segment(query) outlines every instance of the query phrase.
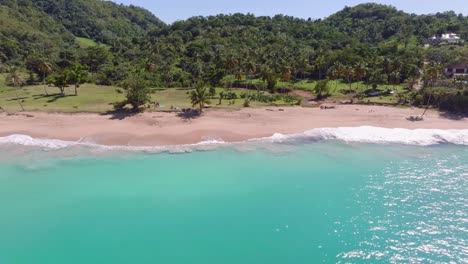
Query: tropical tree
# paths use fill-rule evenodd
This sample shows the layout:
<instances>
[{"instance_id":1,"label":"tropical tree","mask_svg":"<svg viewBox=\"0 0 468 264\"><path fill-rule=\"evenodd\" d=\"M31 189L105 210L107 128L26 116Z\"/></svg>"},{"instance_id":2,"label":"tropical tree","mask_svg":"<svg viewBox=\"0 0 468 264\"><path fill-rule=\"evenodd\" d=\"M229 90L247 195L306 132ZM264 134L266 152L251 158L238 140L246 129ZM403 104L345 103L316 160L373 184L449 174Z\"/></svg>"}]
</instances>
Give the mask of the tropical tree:
<instances>
[{"instance_id":1,"label":"tropical tree","mask_svg":"<svg viewBox=\"0 0 468 264\"><path fill-rule=\"evenodd\" d=\"M130 104L134 110L138 110L142 106L150 102L151 100L150 91L148 87L147 83L144 77L145 72L143 68L137 68L131 75L130 79L128 81L126 89L127 90L126 97L127 99L120 105Z\"/></svg>"},{"instance_id":2,"label":"tropical tree","mask_svg":"<svg viewBox=\"0 0 468 264\"><path fill-rule=\"evenodd\" d=\"M18 91L19 87L25 84L25 80L21 75L20 71L15 67L11 67L6 77L5 82L11 84L14 88L17 102L18 102L22 110L24 111L24 107L23 106L20 98L19 97Z\"/></svg>"},{"instance_id":3,"label":"tropical tree","mask_svg":"<svg viewBox=\"0 0 468 264\"><path fill-rule=\"evenodd\" d=\"M424 79L428 81L431 85L432 87L434 84L434 80L435 80L441 76L442 66L436 63L430 63L426 65L424 71Z\"/></svg>"},{"instance_id":4,"label":"tropical tree","mask_svg":"<svg viewBox=\"0 0 468 264\"><path fill-rule=\"evenodd\" d=\"M79 95L78 94L78 90L79 86L85 82L87 77L87 73L85 70L84 66L79 63L75 63L70 69L68 69L69 82L74 85L75 96Z\"/></svg>"},{"instance_id":5,"label":"tropical tree","mask_svg":"<svg viewBox=\"0 0 468 264\"><path fill-rule=\"evenodd\" d=\"M366 65L365 64L361 62L362 63L357 63L355 66L354 73L355 77L357 80L362 82L363 78L367 76L368 69Z\"/></svg>"},{"instance_id":6,"label":"tropical tree","mask_svg":"<svg viewBox=\"0 0 468 264\"><path fill-rule=\"evenodd\" d=\"M65 89L69 84L70 77L69 76L69 71L62 71L64 72L57 73L49 76L47 80L48 83L53 85L59 89L60 91L61 96L65 96Z\"/></svg>"},{"instance_id":7,"label":"tropical tree","mask_svg":"<svg viewBox=\"0 0 468 264\"><path fill-rule=\"evenodd\" d=\"M342 68L342 75L347 81L349 86L349 90L352 90L352 81L355 74L354 68L350 65L344 65Z\"/></svg>"},{"instance_id":8,"label":"tropical tree","mask_svg":"<svg viewBox=\"0 0 468 264\"><path fill-rule=\"evenodd\" d=\"M46 81L46 76L53 72L52 66L45 58L41 57L41 59L38 65L37 66L37 70L41 75L42 80L44 87L44 91L46 95L48 95Z\"/></svg>"},{"instance_id":9,"label":"tropical tree","mask_svg":"<svg viewBox=\"0 0 468 264\"><path fill-rule=\"evenodd\" d=\"M199 111L201 114L205 105L210 103L209 98L209 92L207 88L200 84L196 86L195 90L191 92L190 96L191 102L193 107L197 106L199 107Z\"/></svg>"}]
</instances>

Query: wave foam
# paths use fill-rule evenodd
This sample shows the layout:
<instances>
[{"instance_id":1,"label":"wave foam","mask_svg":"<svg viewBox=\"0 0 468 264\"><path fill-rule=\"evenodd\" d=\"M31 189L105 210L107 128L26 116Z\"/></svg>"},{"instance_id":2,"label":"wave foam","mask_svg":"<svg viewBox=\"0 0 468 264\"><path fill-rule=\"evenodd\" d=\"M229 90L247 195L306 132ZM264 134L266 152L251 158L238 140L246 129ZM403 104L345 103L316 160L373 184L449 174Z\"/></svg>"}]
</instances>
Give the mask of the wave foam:
<instances>
[{"instance_id":1,"label":"wave foam","mask_svg":"<svg viewBox=\"0 0 468 264\"><path fill-rule=\"evenodd\" d=\"M312 140L316 141L327 140L337 140L348 142L383 144L394 144L417 145L426 146L446 143L460 145L468 145L468 129L462 130L419 129L414 130L397 128L392 129L386 128L364 126L358 127L324 128L314 129L301 133L287 135L278 133L266 138L251 139L245 142L259 142L282 143L293 142L299 140ZM208 150L219 146L229 144L220 139L206 139L196 144L164 146L108 146L96 144L88 138L76 142L53 139L40 139L25 135L20 135L17 134L4 137L0 137L0 145L9 144L38 147L48 149L61 149L76 146L81 146L111 150L122 150L143 151L160 152L164 151L175 152L187 152L195 150Z\"/></svg>"},{"instance_id":2,"label":"wave foam","mask_svg":"<svg viewBox=\"0 0 468 264\"><path fill-rule=\"evenodd\" d=\"M377 127L364 126L360 127L323 128L310 130L302 133L286 135L277 133L268 138L256 139L252 141L263 140L267 140L274 143L278 143L287 142L293 140L303 139L316 140L340 140L346 142L355 142L381 144L392 144L419 145L426 146L447 143L461 145L468 145L468 129L462 130L419 129L414 130L398 128L383 128Z\"/></svg>"}]
</instances>

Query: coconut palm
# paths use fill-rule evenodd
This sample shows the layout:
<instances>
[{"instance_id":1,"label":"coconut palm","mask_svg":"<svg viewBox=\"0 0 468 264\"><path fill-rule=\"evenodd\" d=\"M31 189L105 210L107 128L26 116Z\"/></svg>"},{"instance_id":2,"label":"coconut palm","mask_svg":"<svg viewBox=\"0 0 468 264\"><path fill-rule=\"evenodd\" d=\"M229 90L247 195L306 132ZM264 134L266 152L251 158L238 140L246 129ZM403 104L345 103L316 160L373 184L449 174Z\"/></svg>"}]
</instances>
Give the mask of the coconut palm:
<instances>
[{"instance_id":1,"label":"coconut palm","mask_svg":"<svg viewBox=\"0 0 468 264\"><path fill-rule=\"evenodd\" d=\"M365 76L367 76L368 69L366 65L362 62L355 64L355 68L354 71L355 77L358 81L362 82L362 81ZM359 83L358 85L358 91L359 89Z\"/></svg>"},{"instance_id":2,"label":"coconut palm","mask_svg":"<svg viewBox=\"0 0 468 264\"><path fill-rule=\"evenodd\" d=\"M252 80L251 76L255 73L256 69L254 62L252 60L248 59L245 63L246 77L249 81L248 85L251 85ZM249 88L248 86L247 88Z\"/></svg>"},{"instance_id":3,"label":"coconut palm","mask_svg":"<svg viewBox=\"0 0 468 264\"><path fill-rule=\"evenodd\" d=\"M352 89L352 81L355 74L354 68L350 65L344 65L342 69L342 76L347 80L349 87L350 92Z\"/></svg>"},{"instance_id":4,"label":"coconut palm","mask_svg":"<svg viewBox=\"0 0 468 264\"><path fill-rule=\"evenodd\" d=\"M25 83L25 81L23 77L21 75L19 71L16 67L12 67L10 68L5 80L6 83L10 83L14 88L16 96L16 99L20 106L22 110L23 112L24 110L24 108L19 97L18 91L19 87Z\"/></svg>"},{"instance_id":5,"label":"coconut palm","mask_svg":"<svg viewBox=\"0 0 468 264\"><path fill-rule=\"evenodd\" d=\"M42 79L44 87L44 91L46 95L48 95L46 81L46 76L48 75L53 71L52 66L45 58L41 58L41 60L37 67L38 73L39 71L42 75Z\"/></svg>"},{"instance_id":6,"label":"coconut palm","mask_svg":"<svg viewBox=\"0 0 468 264\"><path fill-rule=\"evenodd\" d=\"M197 85L197 86L194 91L191 92L190 96L191 102L193 107L197 106L199 107L199 111L201 114L205 105L210 103L209 98L209 92L207 88L201 85Z\"/></svg>"}]
</instances>

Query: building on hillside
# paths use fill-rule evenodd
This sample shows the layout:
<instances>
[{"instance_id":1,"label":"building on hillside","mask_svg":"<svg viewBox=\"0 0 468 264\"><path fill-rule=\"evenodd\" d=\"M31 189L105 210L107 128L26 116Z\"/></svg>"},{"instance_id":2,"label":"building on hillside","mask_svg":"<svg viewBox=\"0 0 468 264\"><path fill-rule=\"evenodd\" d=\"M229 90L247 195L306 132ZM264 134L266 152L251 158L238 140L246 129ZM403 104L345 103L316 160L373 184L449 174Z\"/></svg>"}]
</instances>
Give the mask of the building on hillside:
<instances>
[{"instance_id":1,"label":"building on hillside","mask_svg":"<svg viewBox=\"0 0 468 264\"><path fill-rule=\"evenodd\" d=\"M463 44L464 41L456 34L454 33L447 33L449 34L436 35L429 39L429 40L433 45L437 45L442 43L453 44Z\"/></svg>"},{"instance_id":2,"label":"building on hillside","mask_svg":"<svg viewBox=\"0 0 468 264\"><path fill-rule=\"evenodd\" d=\"M449 65L445 69L445 74L450 77L458 76L463 75L468 75L468 63L457 63Z\"/></svg>"}]
</instances>

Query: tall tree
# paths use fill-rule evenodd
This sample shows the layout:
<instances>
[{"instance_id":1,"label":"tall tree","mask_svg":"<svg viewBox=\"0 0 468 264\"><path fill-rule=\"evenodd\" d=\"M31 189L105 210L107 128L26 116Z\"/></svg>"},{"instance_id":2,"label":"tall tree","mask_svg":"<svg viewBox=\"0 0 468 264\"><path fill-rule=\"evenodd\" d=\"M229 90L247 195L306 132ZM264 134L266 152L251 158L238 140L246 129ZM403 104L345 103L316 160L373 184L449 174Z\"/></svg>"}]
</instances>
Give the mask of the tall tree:
<instances>
[{"instance_id":1,"label":"tall tree","mask_svg":"<svg viewBox=\"0 0 468 264\"><path fill-rule=\"evenodd\" d=\"M205 105L210 103L209 98L209 92L207 88L200 84L198 84L195 89L195 90L191 92L190 97L190 101L191 99L192 106L197 106L199 107L199 111L201 114Z\"/></svg>"},{"instance_id":2,"label":"tall tree","mask_svg":"<svg viewBox=\"0 0 468 264\"><path fill-rule=\"evenodd\" d=\"M70 69L68 69L69 82L74 85L75 96L79 95L78 94L78 90L79 86L85 82L87 77L87 73L85 70L84 66L79 63L75 63Z\"/></svg>"},{"instance_id":3,"label":"tall tree","mask_svg":"<svg viewBox=\"0 0 468 264\"><path fill-rule=\"evenodd\" d=\"M19 96L18 91L19 87L25 84L25 80L21 75L20 71L15 67L11 67L9 70L5 80L6 83L10 83L14 88L16 97L16 100L19 104L22 110L23 112L24 110L24 108L22 104L21 99Z\"/></svg>"},{"instance_id":4,"label":"tall tree","mask_svg":"<svg viewBox=\"0 0 468 264\"><path fill-rule=\"evenodd\" d=\"M44 57L41 57L41 59L38 65L37 66L37 71L41 74L41 78L44 86L44 91L46 95L48 95L46 81L46 77L53 71L52 66Z\"/></svg>"}]
</instances>

